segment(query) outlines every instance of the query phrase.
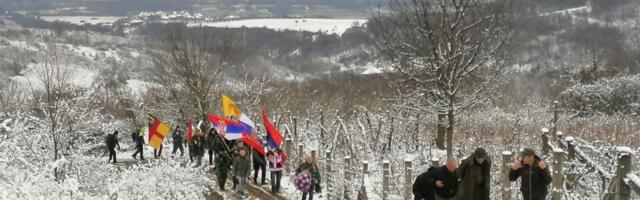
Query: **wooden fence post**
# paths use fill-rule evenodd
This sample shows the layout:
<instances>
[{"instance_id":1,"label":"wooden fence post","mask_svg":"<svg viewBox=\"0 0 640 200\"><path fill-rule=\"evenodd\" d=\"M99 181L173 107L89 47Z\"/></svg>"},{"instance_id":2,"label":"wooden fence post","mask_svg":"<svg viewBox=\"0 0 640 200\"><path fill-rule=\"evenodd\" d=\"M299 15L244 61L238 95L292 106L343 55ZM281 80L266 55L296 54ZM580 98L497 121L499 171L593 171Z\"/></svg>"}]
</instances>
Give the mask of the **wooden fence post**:
<instances>
[{"instance_id":1,"label":"wooden fence post","mask_svg":"<svg viewBox=\"0 0 640 200\"><path fill-rule=\"evenodd\" d=\"M313 161L317 161L317 150L313 149L312 151L311 149L311 157L315 160Z\"/></svg>"},{"instance_id":2,"label":"wooden fence post","mask_svg":"<svg viewBox=\"0 0 640 200\"><path fill-rule=\"evenodd\" d=\"M549 135L549 130L546 128L544 128L540 131L542 131L542 155L549 155L550 148L549 143L550 140Z\"/></svg>"},{"instance_id":3,"label":"wooden fence post","mask_svg":"<svg viewBox=\"0 0 640 200\"><path fill-rule=\"evenodd\" d=\"M327 177L332 176L332 157L330 149L325 152L326 156L326 170L325 174L326 176L325 180L327 187L326 186L327 195L327 199L331 200L332 188L332 183L330 178Z\"/></svg>"},{"instance_id":4,"label":"wooden fence post","mask_svg":"<svg viewBox=\"0 0 640 200\"><path fill-rule=\"evenodd\" d=\"M431 166L434 167L438 167L439 165L439 160L436 158L432 158L431 162Z\"/></svg>"},{"instance_id":5,"label":"wooden fence post","mask_svg":"<svg viewBox=\"0 0 640 200\"><path fill-rule=\"evenodd\" d=\"M553 104L553 114L552 125L551 130L550 130L552 134L554 134L556 133L558 129L559 113L559 103L558 101L554 101Z\"/></svg>"},{"instance_id":6,"label":"wooden fence post","mask_svg":"<svg viewBox=\"0 0 640 200\"><path fill-rule=\"evenodd\" d=\"M303 143L299 143L298 146L298 150L297 148L298 154L298 159L303 160L304 160L304 145Z\"/></svg>"},{"instance_id":7,"label":"wooden fence post","mask_svg":"<svg viewBox=\"0 0 640 200\"><path fill-rule=\"evenodd\" d=\"M345 180L351 180L352 175L351 172L351 157L349 156L345 156L344 159L345 165L344 169L345 173Z\"/></svg>"},{"instance_id":8,"label":"wooden fence post","mask_svg":"<svg viewBox=\"0 0 640 200\"><path fill-rule=\"evenodd\" d=\"M566 137L565 140L566 144L567 142L568 152L568 158L569 160L573 160L575 159L576 151L576 147L575 142L573 137Z\"/></svg>"},{"instance_id":9,"label":"wooden fence post","mask_svg":"<svg viewBox=\"0 0 640 200\"><path fill-rule=\"evenodd\" d=\"M357 200L368 200L368 199L367 191L365 182L366 183L365 179L367 179L368 175L368 169L369 169L367 160L362 162L363 168L363 173L361 186L357 196Z\"/></svg>"},{"instance_id":10,"label":"wooden fence post","mask_svg":"<svg viewBox=\"0 0 640 200\"><path fill-rule=\"evenodd\" d=\"M325 124L324 113L322 109L320 112L320 130L321 128L320 133L321 139L324 140L325 130Z\"/></svg>"},{"instance_id":11,"label":"wooden fence post","mask_svg":"<svg viewBox=\"0 0 640 200\"><path fill-rule=\"evenodd\" d=\"M404 163L405 167L405 171L404 194L404 199L407 200L411 200L412 198L412 188L413 176L412 159L405 159Z\"/></svg>"},{"instance_id":12,"label":"wooden fence post","mask_svg":"<svg viewBox=\"0 0 640 200\"><path fill-rule=\"evenodd\" d=\"M632 155L633 153L631 149L627 147L617 147L618 152L617 165L615 176L612 181L610 185L614 187L613 190L610 189L609 193L612 193L614 195L606 195L610 198L604 198L610 200L629 200L631 193L630 187L626 184L625 179L627 175L632 171Z\"/></svg>"},{"instance_id":13,"label":"wooden fence post","mask_svg":"<svg viewBox=\"0 0 640 200\"><path fill-rule=\"evenodd\" d=\"M388 199L388 195L390 191L390 182L391 178L390 169L390 161L388 160L384 160L383 163L383 200L387 200Z\"/></svg>"},{"instance_id":14,"label":"wooden fence post","mask_svg":"<svg viewBox=\"0 0 640 200\"><path fill-rule=\"evenodd\" d=\"M292 150L292 148L293 142L291 138L286 138L285 141L285 151L287 154L291 154ZM295 162L291 162L290 159L288 159L285 161L286 167L286 173L288 174L292 173L291 172L292 165L293 165L297 164Z\"/></svg>"},{"instance_id":15,"label":"wooden fence post","mask_svg":"<svg viewBox=\"0 0 640 200\"><path fill-rule=\"evenodd\" d=\"M557 149L554 149L554 153L553 158L554 156L553 169L553 179L552 200L561 200L562 198L564 180L563 175L563 164L565 152L561 149L555 148Z\"/></svg>"},{"instance_id":16,"label":"wooden fence post","mask_svg":"<svg viewBox=\"0 0 640 200\"><path fill-rule=\"evenodd\" d=\"M511 200L512 196L511 186L511 182L509 178L509 173L511 169L512 158L513 156L512 152L508 151L504 151L502 154L503 161L502 168L501 178L502 192L502 200Z\"/></svg>"},{"instance_id":17,"label":"wooden fence post","mask_svg":"<svg viewBox=\"0 0 640 200\"><path fill-rule=\"evenodd\" d=\"M293 134L295 138L298 138L297 125L297 116L294 116L293 119Z\"/></svg>"}]
</instances>

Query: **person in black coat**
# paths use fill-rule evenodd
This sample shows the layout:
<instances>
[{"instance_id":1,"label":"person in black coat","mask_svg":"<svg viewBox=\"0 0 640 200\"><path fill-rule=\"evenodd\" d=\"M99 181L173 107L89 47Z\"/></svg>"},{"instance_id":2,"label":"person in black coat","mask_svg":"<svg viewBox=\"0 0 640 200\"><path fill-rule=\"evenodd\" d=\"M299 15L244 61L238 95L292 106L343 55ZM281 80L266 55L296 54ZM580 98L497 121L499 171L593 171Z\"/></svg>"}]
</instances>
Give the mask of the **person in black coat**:
<instances>
[{"instance_id":1,"label":"person in black coat","mask_svg":"<svg viewBox=\"0 0 640 200\"><path fill-rule=\"evenodd\" d=\"M184 152L183 143L184 138L182 130L181 131L179 124L174 130L172 134L173 144L173 148L172 155L175 155L178 149L180 151L180 155L182 158Z\"/></svg>"},{"instance_id":2,"label":"person in black coat","mask_svg":"<svg viewBox=\"0 0 640 200\"><path fill-rule=\"evenodd\" d=\"M426 172L418 176L412 187L412 191L416 200L439 200L454 199L457 192L459 181L456 171L457 167L457 163L455 159L449 158L445 166L436 167L432 167Z\"/></svg>"},{"instance_id":3,"label":"person in black coat","mask_svg":"<svg viewBox=\"0 0 640 200\"><path fill-rule=\"evenodd\" d=\"M520 160L513 164L509 176L509 180L514 181L521 177L521 190L524 200L545 200L548 193L548 187L552 181L552 178L549 169L544 161L536 155L534 150L526 147L521 153Z\"/></svg>"},{"instance_id":4,"label":"person in black coat","mask_svg":"<svg viewBox=\"0 0 640 200\"><path fill-rule=\"evenodd\" d=\"M491 161L485 149L481 148L477 148L472 155L462 161L457 171L461 181L459 187L459 191L461 191L456 197L457 200L490 200L490 192L491 176L490 178Z\"/></svg>"},{"instance_id":5,"label":"person in black coat","mask_svg":"<svg viewBox=\"0 0 640 200\"><path fill-rule=\"evenodd\" d=\"M252 152L253 154L253 163L254 173L253 180L254 184L258 185L257 181L259 173L260 169L261 171L261 185L265 185L266 184L265 180L266 174L266 160L265 156L260 153L255 149L254 148Z\"/></svg>"},{"instance_id":6,"label":"person in black coat","mask_svg":"<svg viewBox=\"0 0 640 200\"><path fill-rule=\"evenodd\" d=\"M118 131L116 131L112 134L110 134L106 136L105 142L107 146L107 148L109 152L109 158L108 163L111 162L112 157L113 159L113 163L116 163L116 156L115 147L117 146L119 150L120 148L118 138Z\"/></svg>"}]
</instances>

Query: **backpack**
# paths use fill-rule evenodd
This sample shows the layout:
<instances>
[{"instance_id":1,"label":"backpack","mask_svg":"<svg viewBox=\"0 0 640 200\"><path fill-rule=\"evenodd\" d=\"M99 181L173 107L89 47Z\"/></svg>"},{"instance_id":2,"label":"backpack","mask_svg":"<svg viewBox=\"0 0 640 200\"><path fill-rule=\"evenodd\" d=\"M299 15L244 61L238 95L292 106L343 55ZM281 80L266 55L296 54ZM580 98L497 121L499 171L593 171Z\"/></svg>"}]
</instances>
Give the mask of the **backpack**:
<instances>
[{"instance_id":1,"label":"backpack","mask_svg":"<svg viewBox=\"0 0 640 200\"><path fill-rule=\"evenodd\" d=\"M294 180L294 184L299 191L305 192L309 190L311 185L311 183L309 171L305 170L296 176Z\"/></svg>"},{"instance_id":2,"label":"backpack","mask_svg":"<svg viewBox=\"0 0 640 200\"><path fill-rule=\"evenodd\" d=\"M137 139L139 131L135 131L131 133L131 139L134 141L132 142L137 142Z\"/></svg>"}]
</instances>

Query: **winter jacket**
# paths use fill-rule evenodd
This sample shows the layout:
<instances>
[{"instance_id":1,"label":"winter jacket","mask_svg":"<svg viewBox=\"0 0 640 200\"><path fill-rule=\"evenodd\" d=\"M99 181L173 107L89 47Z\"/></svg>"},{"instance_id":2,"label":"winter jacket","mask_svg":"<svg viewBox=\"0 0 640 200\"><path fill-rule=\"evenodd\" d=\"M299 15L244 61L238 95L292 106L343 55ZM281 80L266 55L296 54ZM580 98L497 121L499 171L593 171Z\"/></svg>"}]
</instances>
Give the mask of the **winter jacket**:
<instances>
[{"instance_id":1,"label":"winter jacket","mask_svg":"<svg viewBox=\"0 0 640 200\"><path fill-rule=\"evenodd\" d=\"M267 155L269 162L269 167L270 171L281 171L284 169L286 161L286 153L283 151L279 151L279 153L273 151L269 151L267 154Z\"/></svg>"},{"instance_id":2,"label":"winter jacket","mask_svg":"<svg viewBox=\"0 0 640 200\"><path fill-rule=\"evenodd\" d=\"M552 182L552 178L548 167L542 170L537 164L542 160L536 155L533 165L525 165L521 168L517 170L511 170L509 174L509 178L511 181L515 181L519 178L521 178L521 187L520 189L523 195L524 200L544 200L548 193L548 185Z\"/></svg>"},{"instance_id":3,"label":"winter jacket","mask_svg":"<svg viewBox=\"0 0 640 200\"><path fill-rule=\"evenodd\" d=\"M137 146L141 146L144 145L144 133L141 129L137 129L133 134L132 132L132 136L135 136L134 141L135 142Z\"/></svg>"},{"instance_id":4,"label":"winter jacket","mask_svg":"<svg viewBox=\"0 0 640 200\"><path fill-rule=\"evenodd\" d=\"M412 187L412 191L416 199L435 200L435 194L441 197L447 199L454 197L456 195L458 187L458 177L456 173L452 173L447 170L446 166L442 166L440 167L434 167L430 168L427 172L423 173L417 177ZM441 180L445 186L441 188L436 188L436 181Z\"/></svg>"},{"instance_id":5,"label":"winter jacket","mask_svg":"<svg viewBox=\"0 0 640 200\"><path fill-rule=\"evenodd\" d=\"M459 176L461 180L459 187L459 191L465 191L459 193L456 197L457 200L490 200L490 176L491 160L487 158L483 164L478 164L473 156L471 156L462 161L457 171Z\"/></svg>"},{"instance_id":6,"label":"winter jacket","mask_svg":"<svg viewBox=\"0 0 640 200\"><path fill-rule=\"evenodd\" d=\"M184 138L182 130L176 129L175 129L173 133L172 132L173 143L178 145L182 144L183 138Z\"/></svg>"},{"instance_id":7,"label":"winter jacket","mask_svg":"<svg viewBox=\"0 0 640 200\"><path fill-rule=\"evenodd\" d=\"M243 156L238 156L238 157L234 159L233 166L233 171L235 176L241 178L245 178L249 176L251 169L251 164L249 159L247 155Z\"/></svg>"},{"instance_id":8,"label":"winter jacket","mask_svg":"<svg viewBox=\"0 0 640 200\"><path fill-rule=\"evenodd\" d=\"M115 134L108 134L105 139L105 142L107 146L109 149L113 149L117 146L120 147L118 139Z\"/></svg>"},{"instance_id":9,"label":"winter jacket","mask_svg":"<svg viewBox=\"0 0 640 200\"><path fill-rule=\"evenodd\" d=\"M309 164L305 162L304 161L296 170L296 175L298 175L304 171L308 171L310 175L311 182L314 184L320 183L320 174L317 165L313 164Z\"/></svg>"},{"instance_id":10,"label":"winter jacket","mask_svg":"<svg viewBox=\"0 0 640 200\"><path fill-rule=\"evenodd\" d=\"M255 149L253 149L252 152L253 155L252 158L254 165L256 164L261 165L266 165L266 160L265 156L260 153Z\"/></svg>"},{"instance_id":11,"label":"winter jacket","mask_svg":"<svg viewBox=\"0 0 640 200\"><path fill-rule=\"evenodd\" d=\"M193 148L193 152L195 156L203 156L204 154L204 148L205 142L203 137L201 136L195 136L194 138L193 136L192 144Z\"/></svg>"}]
</instances>

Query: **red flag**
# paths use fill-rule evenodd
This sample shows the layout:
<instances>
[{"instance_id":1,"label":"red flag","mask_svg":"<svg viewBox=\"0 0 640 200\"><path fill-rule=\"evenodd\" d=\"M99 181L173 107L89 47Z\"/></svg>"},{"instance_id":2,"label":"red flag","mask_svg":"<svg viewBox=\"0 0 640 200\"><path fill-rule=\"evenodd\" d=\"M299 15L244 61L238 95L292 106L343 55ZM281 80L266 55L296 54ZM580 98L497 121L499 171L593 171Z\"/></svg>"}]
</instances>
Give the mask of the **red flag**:
<instances>
[{"instance_id":1,"label":"red flag","mask_svg":"<svg viewBox=\"0 0 640 200\"><path fill-rule=\"evenodd\" d=\"M265 153L264 148L261 143L256 134L243 133L242 141L246 144L255 149L261 154L264 156L266 156L266 151Z\"/></svg>"},{"instance_id":2,"label":"red flag","mask_svg":"<svg viewBox=\"0 0 640 200\"><path fill-rule=\"evenodd\" d=\"M272 149L275 149L279 147L282 143L284 139L282 135L277 131L267 117L267 116L263 110L262 115L263 121L265 129L267 133L267 142L268 146Z\"/></svg>"},{"instance_id":3,"label":"red flag","mask_svg":"<svg viewBox=\"0 0 640 200\"><path fill-rule=\"evenodd\" d=\"M187 124L187 129L186 140L190 142L192 141L193 133L192 123L192 119L190 117Z\"/></svg>"}]
</instances>

